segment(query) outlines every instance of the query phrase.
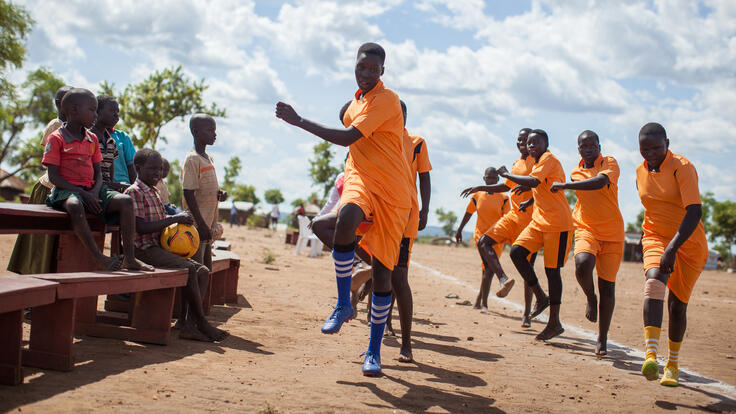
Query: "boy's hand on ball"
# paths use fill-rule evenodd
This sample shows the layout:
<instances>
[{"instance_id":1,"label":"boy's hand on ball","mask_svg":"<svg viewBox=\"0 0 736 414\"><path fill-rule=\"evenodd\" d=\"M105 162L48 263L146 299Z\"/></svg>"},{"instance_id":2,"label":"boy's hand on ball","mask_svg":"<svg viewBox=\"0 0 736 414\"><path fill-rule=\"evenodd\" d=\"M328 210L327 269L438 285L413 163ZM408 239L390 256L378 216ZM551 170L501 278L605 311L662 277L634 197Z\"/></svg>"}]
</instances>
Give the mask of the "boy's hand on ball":
<instances>
[{"instance_id":1,"label":"boy's hand on ball","mask_svg":"<svg viewBox=\"0 0 736 414\"><path fill-rule=\"evenodd\" d=\"M181 212L183 213L179 213L174 216L175 220L176 223L183 224L192 225L194 224L194 220L192 216L191 216L189 212Z\"/></svg>"}]
</instances>

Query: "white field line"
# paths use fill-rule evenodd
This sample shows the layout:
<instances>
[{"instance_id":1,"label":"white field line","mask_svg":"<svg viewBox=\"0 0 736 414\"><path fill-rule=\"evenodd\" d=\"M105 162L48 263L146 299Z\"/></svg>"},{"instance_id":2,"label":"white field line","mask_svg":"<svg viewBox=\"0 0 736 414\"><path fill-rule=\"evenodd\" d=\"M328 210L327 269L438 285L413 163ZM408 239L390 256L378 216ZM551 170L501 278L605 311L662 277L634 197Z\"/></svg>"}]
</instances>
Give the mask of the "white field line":
<instances>
[{"instance_id":1,"label":"white field line","mask_svg":"<svg viewBox=\"0 0 736 414\"><path fill-rule=\"evenodd\" d=\"M697 377L695 381L687 384L696 388L710 388L718 391L731 398L736 398L736 386L706 377L692 370L684 367L680 369L687 375L691 377ZM411 259L411 266L421 269L436 277L464 287L477 294L477 288L462 280L429 267L415 261ZM568 324L563 324L566 331L593 341L597 341L597 333L575 326ZM616 347L630 357L643 359L644 352L642 350L634 349L616 342L609 339L608 344ZM523 312L523 306L517 303L504 298L500 298L490 295L489 297L502 304ZM546 321L546 315L540 315L536 319L542 321ZM606 363L606 360L598 360L599 363Z\"/></svg>"}]
</instances>

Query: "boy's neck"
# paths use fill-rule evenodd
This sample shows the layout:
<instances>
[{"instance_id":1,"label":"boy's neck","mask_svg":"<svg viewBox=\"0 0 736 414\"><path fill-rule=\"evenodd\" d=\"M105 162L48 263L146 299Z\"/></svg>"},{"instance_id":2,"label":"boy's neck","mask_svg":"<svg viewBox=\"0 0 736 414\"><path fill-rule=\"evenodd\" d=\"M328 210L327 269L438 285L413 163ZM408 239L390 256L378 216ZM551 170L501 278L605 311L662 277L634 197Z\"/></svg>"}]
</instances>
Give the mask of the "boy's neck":
<instances>
[{"instance_id":1,"label":"boy's neck","mask_svg":"<svg viewBox=\"0 0 736 414\"><path fill-rule=\"evenodd\" d=\"M65 126L66 129L69 134L74 140L78 140L80 141L84 139L86 135L86 129L80 123L73 121L68 121Z\"/></svg>"},{"instance_id":2,"label":"boy's neck","mask_svg":"<svg viewBox=\"0 0 736 414\"><path fill-rule=\"evenodd\" d=\"M206 157L207 156L206 151L206 147L207 145L198 140L194 139L194 147L196 152L201 155Z\"/></svg>"}]
</instances>

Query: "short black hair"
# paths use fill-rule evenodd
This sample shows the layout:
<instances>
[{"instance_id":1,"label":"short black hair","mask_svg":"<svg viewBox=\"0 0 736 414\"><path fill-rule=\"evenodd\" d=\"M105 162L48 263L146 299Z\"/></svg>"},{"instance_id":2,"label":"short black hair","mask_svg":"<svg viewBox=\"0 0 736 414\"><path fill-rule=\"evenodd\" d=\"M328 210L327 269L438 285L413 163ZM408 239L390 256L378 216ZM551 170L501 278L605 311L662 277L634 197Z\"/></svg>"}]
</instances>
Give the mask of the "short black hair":
<instances>
[{"instance_id":1,"label":"short black hair","mask_svg":"<svg viewBox=\"0 0 736 414\"><path fill-rule=\"evenodd\" d=\"M71 106L75 105L79 105L84 99L88 99L90 98L95 99L95 95L90 91L86 89L80 88L71 88L63 97L61 103L61 112L67 113L67 111Z\"/></svg>"},{"instance_id":2,"label":"short black hair","mask_svg":"<svg viewBox=\"0 0 736 414\"><path fill-rule=\"evenodd\" d=\"M579 134L578 139L579 139L585 135L595 137L597 143L600 145L600 143L599 136L593 131L589 130L585 130Z\"/></svg>"},{"instance_id":3,"label":"short black hair","mask_svg":"<svg viewBox=\"0 0 736 414\"><path fill-rule=\"evenodd\" d=\"M659 136L666 140L667 139L666 132L664 128L660 123L651 122L646 124L641 128L639 133L639 137L644 136Z\"/></svg>"},{"instance_id":4,"label":"short black hair","mask_svg":"<svg viewBox=\"0 0 736 414\"><path fill-rule=\"evenodd\" d=\"M190 130L191 131L193 131L194 127L198 124L205 121L210 122L216 122L212 116L208 114L204 113L197 113L191 116L189 124Z\"/></svg>"},{"instance_id":5,"label":"short black hair","mask_svg":"<svg viewBox=\"0 0 736 414\"><path fill-rule=\"evenodd\" d=\"M485 169L485 173L486 175L490 172L497 174L497 169L494 167L489 167Z\"/></svg>"},{"instance_id":6,"label":"short black hair","mask_svg":"<svg viewBox=\"0 0 736 414\"><path fill-rule=\"evenodd\" d=\"M385 51L381 46L376 43L368 42L361 45L357 52L357 56L360 56L362 54L371 54L379 57L382 64L385 62L385 55L386 57Z\"/></svg>"},{"instance_id":7,"label":"short black hair","mask_svg":"<svg viewBox=\"0 0 736 414\"><path fill-rule=\"evenodd\" d=\"M530 128L525 127L521 129L520 130L518 134L519 135L529 135L529 133L533 130Z\"/></svg>"},{"instance_id":8,"label":"short black hair","mask_svg":"<svg viewBox=\"0 0 736 414\"><path fill-rule=\"evenodd\" d=\"M343 122L344 116L346 112L352 101L349 101L345 103L340 110L339 115L339 119L341 124L343 124Z\"/></svg>"},{"instance_id":9,"label":"short black hair","mask_svg":"<svg viewBox=\"0 0 736 414\"><path fill-rule=\"evenodd\" d=\"M407 107L404 101L402 100L400 100L401 110L402 108L402 113L404 120L404 124L406 124L407 112Z\"/></svg>"},{"instance_id":10,"label":"short black hair","mask_svg":"<svg viewBox=\"0 0 736 414\"><path fill-rule=\"evenodd\" d=\"M170 165L169 161L165 158L162 157L162 161L163 163L164 169L169 168L170 170Z\"/></svg>"},{"instance_id":11,"label":"short black hair","mask_svg":"<svg viewBox=\"0 0 736 414\"><path fill-rule=\"evenodd\" d=\"M543 137L545 141L547 146L549 146L549 141L547 133L544 130L540 129L534 129L529 132L529 135L534 134L535 134L539 135Z\"/></svg>"},{"instance_id":12,"label":"short black hair","mask_svg":"<svg viewBox=\"0 0 736 414\"><path fill-rule=\"evenodd\" d=\"M65 85L59 88L58 88L55 94L55 101L59 103L60 104L65 94L72 89L73 89L71 86Z\"/></svg>"},{"instance_id":13,"label":"short black hair","mask_svg":"<svg viewBox=\"0 0 736 414\"><path fill-rule=\"evenodd\" d=\"M149 159L157 157L162 158L159 152L150 148L142 148L135 153L133 161L136 167L140 167L144 166Z\"/></svg>"},{"instance_id":14,"label":"short black hair","mask_svg":"<svg viewBox=\"0 0 736 414\"><path fill-rule=\"evenodd\" d=\"M106 105L113 102L117 102L116 98L110 95L98 95L97 98L97 113L99 113L105 105Z\"/></svg>"}]
</instances>

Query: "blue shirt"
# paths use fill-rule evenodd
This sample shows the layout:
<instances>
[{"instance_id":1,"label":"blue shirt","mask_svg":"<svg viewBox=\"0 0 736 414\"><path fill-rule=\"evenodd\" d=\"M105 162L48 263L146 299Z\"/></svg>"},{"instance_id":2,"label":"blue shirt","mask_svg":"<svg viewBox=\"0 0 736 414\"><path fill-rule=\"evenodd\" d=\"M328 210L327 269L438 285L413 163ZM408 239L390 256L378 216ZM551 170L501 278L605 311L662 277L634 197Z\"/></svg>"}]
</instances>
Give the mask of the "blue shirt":
<instances>
[{"instance_id":1,"label":"blue shirt","mask_svg":"<svg viewBox=\"0 0 736 414\"><path fill-rule=\"evenodd\" d=\"M111 134L111 136L115 141L118 147L118 152L119 156L114 160L114 173L113 182L121 182L130 183L130 179L128 173L128 166L133 165L133 158L136 151L130 138L126 133L120 130L114 130Z\"/></svg>"}]
</instances>

